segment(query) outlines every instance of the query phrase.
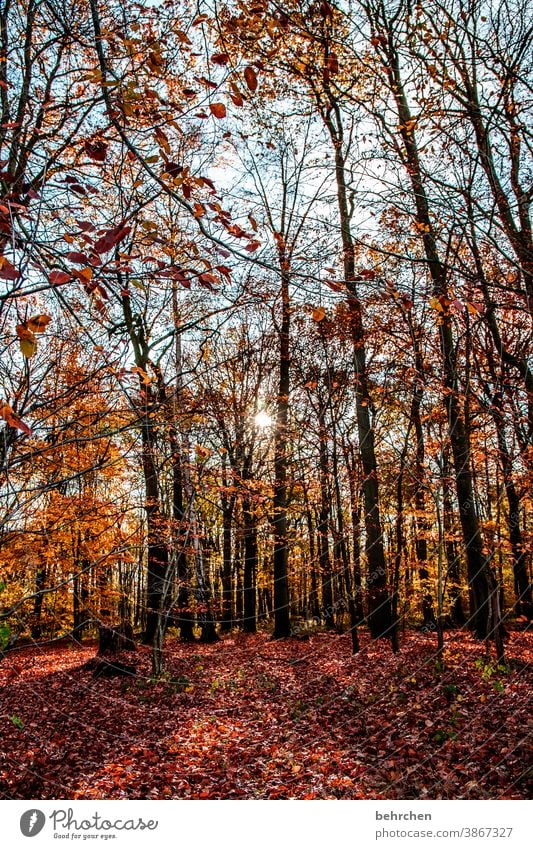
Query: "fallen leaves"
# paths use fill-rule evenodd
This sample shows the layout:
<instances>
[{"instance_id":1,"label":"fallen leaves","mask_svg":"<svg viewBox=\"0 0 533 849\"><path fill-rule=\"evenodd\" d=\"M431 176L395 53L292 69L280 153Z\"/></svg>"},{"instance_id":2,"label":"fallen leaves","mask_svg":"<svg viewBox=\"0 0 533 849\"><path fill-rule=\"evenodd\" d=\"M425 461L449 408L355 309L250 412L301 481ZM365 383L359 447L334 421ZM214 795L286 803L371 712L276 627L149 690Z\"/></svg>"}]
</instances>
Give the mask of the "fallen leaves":
<instances>
[{"instance_id":1,"label":"fallen leaves","mask_svg":"<svg viewBox=\"0 0 533 849\"><path fill-rule=\"evenodd\" d=\"M528 685L524 663L506 676L506 694L497 693L475 665L482 648L467 633L447 633L446 671L435 673L435 642L421 634L408 634L399 654L392 656L385 641L372 642L363 634L361 654L351 658L349 635L316 634L307 641L271 641L266 635L238 636L211 645L167 643L167 675L159 683L150 682L150 652L141 646L135 657L143 675L133 681L102 681L81 668L96 648L30 649L9 653L0 666L3 705L0 719L5 754L0 757L0 780L11 798L124 798L259 799L454 798L524 798L525 732ZM509 643L509 656L526 660L531 655L531 634L513 633ZM17 716L24 727L14 726L11 716Z\"/></svg>"}]
</instances>

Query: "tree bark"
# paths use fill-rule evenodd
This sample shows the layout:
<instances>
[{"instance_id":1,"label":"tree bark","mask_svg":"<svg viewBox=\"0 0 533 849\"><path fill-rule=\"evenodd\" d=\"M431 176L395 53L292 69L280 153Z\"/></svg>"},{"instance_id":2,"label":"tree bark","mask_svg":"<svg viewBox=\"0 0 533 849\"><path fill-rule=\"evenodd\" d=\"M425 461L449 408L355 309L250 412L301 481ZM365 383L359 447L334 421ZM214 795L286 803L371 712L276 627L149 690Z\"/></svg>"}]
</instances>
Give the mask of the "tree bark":
<instances>
[{"instance_id":1,"label":"tree bark","mask_svg":"<svg viewBox=\"0 0 533 849\"><path fill-rule=\"evenodd\" d=\"M282 321L280 332L279 375L276 421L274 440L274 471L275 475L272 524L274 532L274 550L273 554L274 568L274 638L281 638L291 636L289 600L287 520L287 434L290 384L290 304L288 262L284 252L280 247Z\"/></svg>"}]
</instances>

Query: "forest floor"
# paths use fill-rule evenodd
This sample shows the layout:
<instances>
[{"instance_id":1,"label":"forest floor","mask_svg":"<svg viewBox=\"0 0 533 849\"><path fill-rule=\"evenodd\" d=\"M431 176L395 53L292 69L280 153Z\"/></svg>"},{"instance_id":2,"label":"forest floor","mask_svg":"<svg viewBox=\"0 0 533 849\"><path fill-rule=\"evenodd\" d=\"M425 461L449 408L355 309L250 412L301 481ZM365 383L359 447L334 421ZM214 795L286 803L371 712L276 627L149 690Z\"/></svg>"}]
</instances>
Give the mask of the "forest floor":
<instances>
[{"instance_id":1,"label":"forest floor","mask_svg":"<svg viewBox=\"0 0 533 849\"><path fill-rule=\"evenodd\" d=\"M98 679L82 666L95 654L96 645L24 649L10 652L0 664L0 795L5 798L80 799L198 798L239 799L423 798L512 799L527 797L527 727L530 705L533 633L513 632L506 644L509 669L498 669L484 660L484 646L465 633L446 632L445 667L441 673L435 661L435 636L412 632L403 635L401 652L395 656L385 641L372 642L362 633L362 652L351 657L349 636L318 632L306 640L271 641L267 635L231 635L212 645L184 644L167 639L165 678L157 683L150 681L150 650L143 647L123 659L137 664L137 678Z\"/></svg>"}]
</instances>

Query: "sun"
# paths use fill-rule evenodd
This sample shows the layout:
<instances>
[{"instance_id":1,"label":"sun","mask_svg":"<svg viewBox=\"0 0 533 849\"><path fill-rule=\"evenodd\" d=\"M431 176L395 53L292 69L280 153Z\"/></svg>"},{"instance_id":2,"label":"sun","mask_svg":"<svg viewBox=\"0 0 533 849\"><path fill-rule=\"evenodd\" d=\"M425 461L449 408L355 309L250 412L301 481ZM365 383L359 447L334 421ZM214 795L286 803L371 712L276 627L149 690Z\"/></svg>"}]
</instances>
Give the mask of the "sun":
<instances>
[{"instance_id":1,"label":"sun","mask_svg":"<svg viewBox=\"0 0 533 849\"><path fill-rule=\"evenodd\" d=\"M273 418L264 411L260 411L255 415L254 419L256 426L260 428L266 428L271 426L273 422Z\"/></svg>"}]
</instances>

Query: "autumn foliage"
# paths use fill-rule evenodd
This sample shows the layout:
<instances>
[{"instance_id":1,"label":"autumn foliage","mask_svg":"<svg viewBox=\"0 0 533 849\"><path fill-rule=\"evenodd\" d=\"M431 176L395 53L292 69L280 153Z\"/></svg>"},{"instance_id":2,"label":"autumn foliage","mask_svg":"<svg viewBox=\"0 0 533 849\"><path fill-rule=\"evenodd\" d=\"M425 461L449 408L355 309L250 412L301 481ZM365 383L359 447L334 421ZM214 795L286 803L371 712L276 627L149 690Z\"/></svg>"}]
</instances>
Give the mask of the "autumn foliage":
<instances>
[{"instance_id":1,"label":"autumn foliage","mask_svg":"<svg viewBox=\"0 0 533 849\"><path fill-rule=\"evenodd\" d=\"M521 706L532 616L531 539L533 241L531 219L530 69L527 63L531 11L523 0L487 3L360 0L348 5L320 2L127 3L67 0L62 4L7 0L0 5L0 648L12 774L5 770L6 795L245 797L424 797L522 796ZM65 756L64 737L75 719L103 732L85 763L82 745ZM32 725L48 685L57 693L65 725L52 731L52 710L39 741ZM102 640L114 630L141 645L136 660L102 650ZM129 722L118 742L113 736L108 701L115 697ZM102 661L86 667L99 636ZM323 744L313 747L314 731L328 726ZM87 689L87 703L75 705L78 685ZM177 706L181 727L170 727Z\"/></svg>"}]
</instances>

